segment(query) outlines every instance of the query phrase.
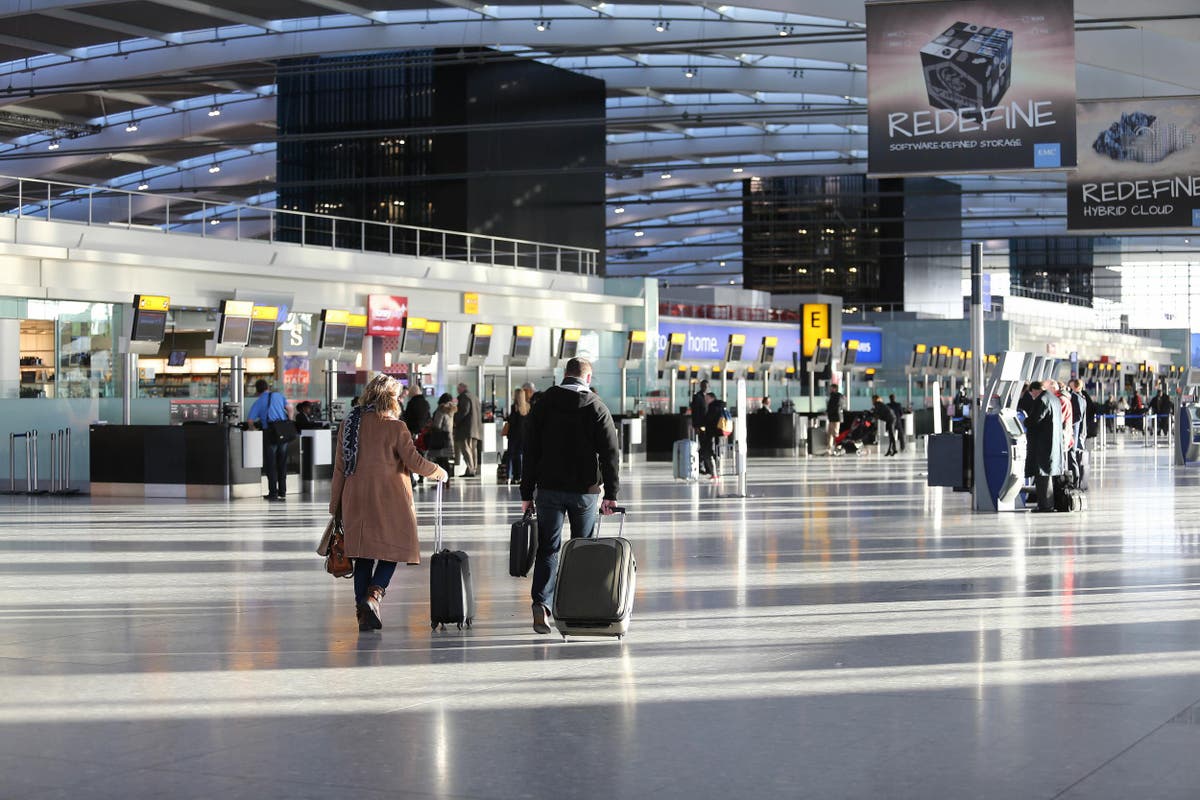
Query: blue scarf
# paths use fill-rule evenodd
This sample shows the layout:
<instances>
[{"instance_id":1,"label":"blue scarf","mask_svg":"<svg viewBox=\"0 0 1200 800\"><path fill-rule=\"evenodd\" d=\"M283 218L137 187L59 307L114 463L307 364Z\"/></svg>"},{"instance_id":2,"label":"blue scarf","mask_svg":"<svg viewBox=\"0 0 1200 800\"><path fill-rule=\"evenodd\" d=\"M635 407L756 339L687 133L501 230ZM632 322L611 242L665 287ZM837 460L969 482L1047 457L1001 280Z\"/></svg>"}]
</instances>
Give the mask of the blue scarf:
<instances>
[{"instance_id":1,"label":"blue scarf","mask_svg":"<svg viewBox=\"0 0 1200 800\"><path fill-rule=\"evenodd\" d=\"M374 405L363 406L359 405L352 409L344 424L342 440L341 444L344 463L343 472L348 477L352 476L356 470L359 445L359 431L362 419L364 413L376 411Z\"/></svg>"}]
</instances>

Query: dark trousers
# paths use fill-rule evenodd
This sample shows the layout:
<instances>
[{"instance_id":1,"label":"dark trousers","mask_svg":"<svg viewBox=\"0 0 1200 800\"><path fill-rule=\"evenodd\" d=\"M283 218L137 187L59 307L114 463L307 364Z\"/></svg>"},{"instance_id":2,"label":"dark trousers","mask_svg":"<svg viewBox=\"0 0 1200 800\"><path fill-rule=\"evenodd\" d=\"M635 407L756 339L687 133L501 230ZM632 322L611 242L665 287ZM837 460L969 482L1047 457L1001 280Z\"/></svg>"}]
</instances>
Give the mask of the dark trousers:
<instances>
[{"instance_id":1,"label":"dark trousers","mask_svg":"<svg viewBox=\"0 0 1200 800\"><path fill-rule=\"evenodd\" d=\"M388 561L377 561L365 558L355 558L354 563L354 571L353 576L356 605L364 602L370 587L374 585L386 590L397 567L397 563Z\"/></svg>"},{"instance_id":2,"label":"dark trousers","mask_svg":"<svg viewBox=\"0 0 1200 800\"><path fill-rule=\"evenodd\" d=\"M894 421L886 424L886 430L888 438L888 454L893 454L897 452L897 425Z\"/></svg>"},{"instance_id":3,"label":"dark trousers","mask_svg":"<svg viewBox=\"0 0 1200 800\"><path fill-rule=\"evenodd\" d=\"M1051 476L1038 475L1034 478L1038 509L1044 511L1052 511L1054 508L1054 496Z\"/></svg>"},{"instance_id":4,"label":"dark trousers","mask_svg":"<svg viewBox=\"0 0 1200 800\"><path fill-rule=\"evenodd\" d=\"M507 455L507 464L508 476L510 480L520 480L522 474L523 464L523 451L519 445L515 446L510 445Z\"/></svg>"},{"instance_id":5,"label":"dark trousers","mask_svg":"<svg viewBox=\"0 0 1200 800\"><path fill-rule=\"evenodd\" d=\"M717 439L720 434L715 435L702 430L699 434L699 449L700 471L705 474L716 475L719 471L719 461L715 450Z\"/></svg>"},{"instance_id":6,"label":"dark trousers","mask_svg":"<svg viewBox=\"0 0 1200 800\"><path fill-rule=\"evenodd\" d=\"M538 546L535 562L531 593L532 600L552 609L564 518L569 519L571 538L590 537L594 534L600 506L600 495L550 490L538 488L535 503L537 512Z\"/></svg>"},{"instance_id":7,"label":"dark trousers","mask_svg":"<svg viewBox=\"0 0 1200 800\"><path fill-rule=\"evenodd\" d=\"M263 460L268 482L268 494L282 497L286 495L287 460L288 452L288 442L269 443L265 440L268 434L264 431L264 451Z\"/></svg>"}]
</instances>

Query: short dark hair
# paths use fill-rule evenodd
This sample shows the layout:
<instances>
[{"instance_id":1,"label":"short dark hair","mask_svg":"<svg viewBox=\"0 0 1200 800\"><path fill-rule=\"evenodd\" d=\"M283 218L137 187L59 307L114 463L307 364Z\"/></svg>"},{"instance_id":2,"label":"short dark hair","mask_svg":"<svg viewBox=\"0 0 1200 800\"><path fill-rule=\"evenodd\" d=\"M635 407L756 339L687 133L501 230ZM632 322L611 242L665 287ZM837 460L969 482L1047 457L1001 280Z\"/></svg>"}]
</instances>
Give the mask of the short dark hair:
<instances>
[{"instance_id":1,"label":"short dark hair","mask_svg":"<svg viewBox=\"0 0 1200 800\"><path fill-rule=\"evenodd\" d=\"M255 390L260 394L269 390L269 383L264 379L261 378L255 381Z\"/></svg>"},{"instance_id":2,"label":"short dark hair","mask_svg":"<svg viewBox=\"0 0 1200 800\"><path fill-rule=\"evenodd\" d=\"M701 390L699 391L704 392L708 389L709 385L709 380L701 380L699 385Z\"/></svg>"},{"instance_id":3,"label":"short dark hair","mask_svg":"<svg viewBox=\"0 0 1200 800\"><path fill-rule=\"evenodd\" d=\"M564 371L564 377L573 377L580 378L592 372L592 365L590 361L584 358L572 358L568 361Z\"/></svg>"}]
</instances>

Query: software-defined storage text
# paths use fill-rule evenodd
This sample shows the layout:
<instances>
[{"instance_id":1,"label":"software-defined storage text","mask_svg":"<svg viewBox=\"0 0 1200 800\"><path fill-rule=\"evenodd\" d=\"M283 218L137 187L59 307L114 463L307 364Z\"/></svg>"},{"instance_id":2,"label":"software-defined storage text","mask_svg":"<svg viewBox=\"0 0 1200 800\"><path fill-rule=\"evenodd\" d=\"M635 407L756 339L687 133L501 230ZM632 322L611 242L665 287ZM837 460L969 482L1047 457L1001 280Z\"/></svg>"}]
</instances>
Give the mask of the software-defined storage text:
<instances>
[{"instance_id":1,"label":"software-defined storage text","mask_svg":"<svg viewBox=\"0 0 1200 800\"><path fill-rule=\"evenodd\" d=\"M1030 101L1024 105L1015 101L1007 105L987 108L980 115L977 109L963 109L959 111L945 109L925 110L911 112L892 112L888 114L889 139L898 136L911 138L952 132L967 133L998 128L1015 130L1021 122L1026 127L1038 128L1056 125L1051 101Z\"/></svg>"},{"instance_id":2,"label":"software-defined storage text","mask_svg":"<svg viewBox=\"0 0 1200 800\"><path fill-rule=\"evenodd\" d=\"M970 140L957 140L937 142L928 141L924 142L896 143L889 145L889 150L894 152L919 150L972 149L976 148L985 149L1007 148L1011 147L1018 148L1023 146L1022 140L1018 139Z\"/></svg>"}]
</instances>

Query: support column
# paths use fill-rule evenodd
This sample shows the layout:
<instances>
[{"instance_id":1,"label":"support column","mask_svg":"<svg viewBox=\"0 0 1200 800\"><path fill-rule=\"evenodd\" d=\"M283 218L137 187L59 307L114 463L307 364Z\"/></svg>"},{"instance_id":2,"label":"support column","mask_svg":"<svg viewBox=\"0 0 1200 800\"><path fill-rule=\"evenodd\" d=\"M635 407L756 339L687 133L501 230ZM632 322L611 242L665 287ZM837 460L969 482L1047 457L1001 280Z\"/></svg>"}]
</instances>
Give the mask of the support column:
<instances>
[{"instance_id":1,"label":"support column","mask_svg":"<svg viewBox=\"0 0 1200 800\"><path fill-rule=\"evenodd\" d=\"M975 241L971 246L971 277L970 322L972 356L971 371L971 390L970 397L974 479L973 484L974 509L978 511L995 510L990 499L984 472L984 417L988 402L984 395L984 362L985 358L984 321L982 301L982 288L983 284L982 263L983 244Z\"/></svg>"}]
</instances>

